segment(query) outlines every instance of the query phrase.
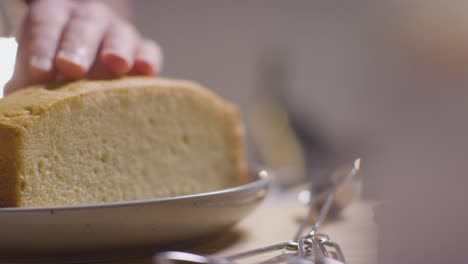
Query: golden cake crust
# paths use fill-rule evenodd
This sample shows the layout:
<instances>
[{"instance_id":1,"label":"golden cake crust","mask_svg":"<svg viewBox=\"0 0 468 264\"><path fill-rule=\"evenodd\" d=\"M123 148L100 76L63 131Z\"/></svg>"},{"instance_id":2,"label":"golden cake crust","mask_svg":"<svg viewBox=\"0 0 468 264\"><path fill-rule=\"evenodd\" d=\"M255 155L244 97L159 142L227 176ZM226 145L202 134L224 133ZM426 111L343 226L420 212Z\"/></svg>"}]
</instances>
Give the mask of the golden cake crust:
<instances>
[{"instance_id":1,"label":"golden cake crust","mask_svg":"<svg viewBox=\"0 0 468 264\"><path fill-rule=\"evenodd\" d=\"M22 162L18 155L24 143L24 136L28 129L41 119L46 113L53 109L66 108L68 104L74 102L77 98L117 92L129 94L150 89L152 93L169 93L175 96L179 93L192 94L203 98L216 106L217 111L222 112L225 117L235 123L236 142L233 142L234 149L232 150L239 168L239 182L246 182L246 166L244 159L243 139L244 129L237 108L198 84L188 81L147 77L127 77L116 80L104 80L94 81L86 80L60 85L36 85L15 92L0 100L0 207L10 207L21 206L20 190L21 186L21 177L25 176L19 174Z\"/></svg>"}]
</instances>

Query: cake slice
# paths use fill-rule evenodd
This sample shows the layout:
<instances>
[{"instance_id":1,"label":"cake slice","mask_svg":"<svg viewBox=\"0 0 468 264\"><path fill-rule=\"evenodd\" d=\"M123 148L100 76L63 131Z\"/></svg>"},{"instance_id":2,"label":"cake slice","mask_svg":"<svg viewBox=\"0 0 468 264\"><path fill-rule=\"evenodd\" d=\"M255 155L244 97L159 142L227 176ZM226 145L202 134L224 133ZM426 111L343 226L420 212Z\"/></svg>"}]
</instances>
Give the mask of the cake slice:
<instances>
[{"instance_id":1,"label":"cake slice","mask_svg":"<svg viewBox=\"0 0 468 264\"><path fill-rule=\"evenodd\" d=\"M0 207L33 207L90 204L177 196L217 190L238 185L244 181L245 167L243 152L243 127L236 108L200 85L186 81L154 78L134 77L108 81L80 81L53 88L40 85L24 89L11 94L0 100Z\"/></svg>"}]
</instances>

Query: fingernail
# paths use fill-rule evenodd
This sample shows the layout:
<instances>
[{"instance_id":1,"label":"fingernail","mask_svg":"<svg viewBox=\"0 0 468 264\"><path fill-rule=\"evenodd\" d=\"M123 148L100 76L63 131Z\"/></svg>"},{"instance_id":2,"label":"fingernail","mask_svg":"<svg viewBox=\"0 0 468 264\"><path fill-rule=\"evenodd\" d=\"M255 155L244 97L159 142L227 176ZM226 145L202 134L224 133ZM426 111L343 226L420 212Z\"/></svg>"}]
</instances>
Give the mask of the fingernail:
<instances>
[{"instance_id":1,"label":"fingernail","mask_svg":"<svg viewBox=\"0 0 468 264\"><path fill-rule=\"evenodd\" d=\"M158 71L149 63L145 61L141 60L137 60L134 65L135 71L137 74L148 75L157 75Z\"/></svg>"},{"instance_id":2,"label":"fingernail","mask_svg":"<svg viewBox=\"0 0 468 264\"><path fill-rule=\"evenodd\" d=\"M52 60L52 59L44 57L34 56L30 58L30 64L31 66L44 71L51 71L53 67Z\"/></svg>"},{"instance_id":3,"label":"fingernail","mask_svg":"<svg viewBox=\"0 0 468 264\"><path fill-rule=\"evenodd\" d=\"M110 49L106 49L101 52L101 57L109 57L107 56L119 57L126 61L126 62L130 62L132 59L132 55L128 52L124 50Z\"/></svg>"},{"instance_id":4,"label":"fingernail","mask_svg":"<svg viewBox=\"0 0 468 264\"><path fill-rule=\"evenodd\" d=\"M75 52L70 52L62 50L58 52L57 57L68 61L86 68L87 67L89 66L85 56L84 51L80 50L78 50Z\"/></svg>"},{"instance_id":5,"label":"fingernail","mask_svg":"<svg viewBox=\"0 0 468 264\"><path fill-rule=\"evenodd\" d=\"M102 55L102 60L109 72L114 75L114 76L119 77L127 73L130 69L131 65L129 65L128 60L120 56L115 55L110 53Z\"/></svg>"},{"instance_id":6,"label":"fingernail","mask_svg":"<svg viewBox=\"0 0 468 264\"><path fill-rule=\"evenodd\" d=\"M55 79L57 82L62 82L67 80L68 79L65 75L59 74L58 74Z\"/></svg>"}]
</instances>

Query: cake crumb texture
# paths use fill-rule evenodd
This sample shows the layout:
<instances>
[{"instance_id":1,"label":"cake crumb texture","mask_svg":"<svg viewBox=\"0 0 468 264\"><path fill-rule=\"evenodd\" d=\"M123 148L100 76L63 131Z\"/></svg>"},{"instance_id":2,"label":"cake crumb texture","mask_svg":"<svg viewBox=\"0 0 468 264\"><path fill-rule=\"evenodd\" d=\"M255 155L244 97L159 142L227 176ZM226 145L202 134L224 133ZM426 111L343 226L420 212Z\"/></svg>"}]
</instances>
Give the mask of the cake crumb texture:
<instances>
[{"instance_id":1,"label":"cake crumb texture","mask_svg":"<svg viewBox=\"0 0 468 264\"><path fill-rule=\"evenodd\" d=\"M54 87L38 85L15 92L0 100L0 207L31 207L90 204L176 196L217 190L238 185L244 181L245 166L243 152L243 128L238 111L235 107L196 83L186 81L146 77L129 77L118 80L104 81L80 81Z\"/></svg>"}]
</instances>

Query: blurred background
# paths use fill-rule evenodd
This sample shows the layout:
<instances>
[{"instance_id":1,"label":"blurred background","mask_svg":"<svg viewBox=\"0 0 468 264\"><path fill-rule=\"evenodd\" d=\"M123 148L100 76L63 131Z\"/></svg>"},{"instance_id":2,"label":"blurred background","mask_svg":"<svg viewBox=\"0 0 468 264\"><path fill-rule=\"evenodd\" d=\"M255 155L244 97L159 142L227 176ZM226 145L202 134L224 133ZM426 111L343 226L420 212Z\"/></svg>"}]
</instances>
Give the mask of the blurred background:
<instances>
[{"instance_id":1,"label":"blurred background","mask_svg":"<svg viewBox=\"0 0 468 264\"><path fill-rule=\"evenodd\" d=\"M228 1L176 1L136 1L136 22L146 35L160 42L166 56L164 75L198 81L239 106L248 125L249 145L248 154L251 164L264 163L277 168L293 167L290 174L302 174L300 167L306 167L315 174L320 174L342 160L354 158L370 148L373 134L370 124L374 114L369 108L373 102L369 97L369 90L375 89L365 83L369 70L369 44L367 38L370 5L353 1L258 1L247 3ZM298 136L302 147L295 145L290 133L286 135L290 129ZM300 153L305 154L305 161L301 161ZM280 113L287 114L287 120Z\"/></svg>"},{"instance_id":2,"label":"blurred background","mask_svg":"<svg viewBox=\"0 0 468 264\"><path fill-rule=\"evenodd\" d=\"M288 1L272 0L245 1L209 0L198 1L180 0L134 0L135 20L142 33L162 44L165 57L164 76L198 81L239 106L247 125L248 155L250 164L263 164L284 172L283 185L293 184L306 176L318 179L337 164L359 156L363 158L364 196L369 199L385 201L376 209L376 220L379 225L380 263L466 263L468 213L466 209L467 194L468 134L468 1L384 1L292 0ZM3 46L0 50L0 60L5 60L5 51Z\"/></svg>"},{"instance_id":3,"label":"blurred background","mask_svg":"<svg viewBox=\"0 0 468 264\"><path fill-rule=\"evenodd\" d=\"M468 75L468 1L338 1L332 0L298 1L263 0L246 2L219 0L192 1L175 0L171 1L136 1L136 20L143 32L161 43L166 57L164 75L199 81L239 106L248 125L249 145L249 158L252 163L262 162L274 168L286 169L292 180L301 173L317 178L336 163L363 155L365 197L386 201L375 213L379 229L380 263L465 263L467 258L463 253L468 246L465 225L468 219L466 208L468 149L467 141Z\"/></svg>"}]
</instances>

